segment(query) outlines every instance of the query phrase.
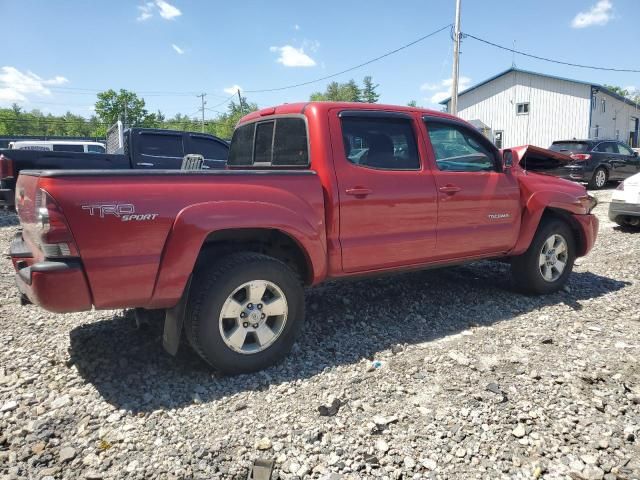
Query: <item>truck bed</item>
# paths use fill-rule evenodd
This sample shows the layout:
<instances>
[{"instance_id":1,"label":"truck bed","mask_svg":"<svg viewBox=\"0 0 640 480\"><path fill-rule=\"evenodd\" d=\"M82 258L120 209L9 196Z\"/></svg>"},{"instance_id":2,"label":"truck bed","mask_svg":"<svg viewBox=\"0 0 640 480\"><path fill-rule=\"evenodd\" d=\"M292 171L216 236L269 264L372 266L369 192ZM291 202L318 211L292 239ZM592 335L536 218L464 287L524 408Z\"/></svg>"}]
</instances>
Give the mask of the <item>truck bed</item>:
<instances>
[{"instance_id":1,"label":"truck bed","mask_svg":"<svg viewBox=\"0 0 640 480\"><path fill-rule=\"evenodd\" d=\"M22 221L28 225L34 214L39 189L44 190L56 201L64 215L79 251L92 295L92 303L97 308L112 308L139 305L170 305L175 303L182 293L185 278L191 271L197 255L209 232L222 229L249 228L253 225L270 228L295 228L309 237L324 240L324 201L320 182L314 171L305 170L229 170L193 171L168 170L74 170L22 171L18 182L17 209ZM163 258L163 253L171 242L171 252L179 252L174 258ZM38 247L32 242L28 246L38 258ZM295 221L295 227L287 224ZM114 289L114 283L122 286Z\"/></svg>"}]
</instances>

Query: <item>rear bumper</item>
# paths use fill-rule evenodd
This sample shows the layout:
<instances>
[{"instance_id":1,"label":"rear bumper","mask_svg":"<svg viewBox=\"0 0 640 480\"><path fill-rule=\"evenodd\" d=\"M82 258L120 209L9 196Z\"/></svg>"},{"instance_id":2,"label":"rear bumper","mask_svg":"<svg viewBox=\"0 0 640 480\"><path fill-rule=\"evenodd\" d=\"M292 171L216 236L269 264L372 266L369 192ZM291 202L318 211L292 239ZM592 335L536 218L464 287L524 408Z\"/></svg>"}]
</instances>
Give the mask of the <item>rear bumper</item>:
<instances>
[{"instance_id":1,"label":"rear bumper","mask_svg":"<svg viewBox=\"0 0 640 480\"><path fill-rule=\"evenodd\" d=\"M629 216L634 217L640 217L640 204L627 203L625 202L612 200L610 203L608 215L610 220L615 222L621 217L625 217Z\"/></svg>"},{"instance_id":2,"label":"rear bumper","mask_svg":"<svg viewBox=\"0 0 640 480\"><path fill-rule=\"evenodd\" d=\"M581 230L582 244L580 249L577 253L577 256L585 256L590 252L594 245L598 234L599 222L596 216L592 214L585 215L573 215L573 217L578 223Z\"/></svg>"},{"instance_id":3,"label":"rear bumper","mask_svg":"<svg viewBox=\"0 0 640 480\"><path fill-rule=\"evenodd\" d=\"M91 296L81 263L78 259L46 260L34 263L32 255L19 232L11 243L10 254L16 272L15 279L19 292L28 298L30 302L52 312L60 313L90 310L92 306Z\"/></svg>"}]
</instances>

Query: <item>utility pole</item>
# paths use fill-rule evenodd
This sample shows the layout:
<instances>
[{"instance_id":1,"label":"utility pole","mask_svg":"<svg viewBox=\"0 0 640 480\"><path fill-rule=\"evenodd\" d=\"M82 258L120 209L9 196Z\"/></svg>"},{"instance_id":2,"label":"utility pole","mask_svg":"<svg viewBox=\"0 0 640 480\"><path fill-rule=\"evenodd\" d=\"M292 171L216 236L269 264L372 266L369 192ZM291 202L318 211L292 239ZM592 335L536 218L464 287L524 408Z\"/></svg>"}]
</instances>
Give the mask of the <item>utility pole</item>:
<instances>
[{"instance_id":1,"label":"utility pole","mask_svg":"<svg viewBox=\"0 0 640 480\"><path fill-rule=\"evenodd\" d=\"M240 110L243 115L244 112L243 103L240 91L238 88L237 93L239 100L239 102Z\"/></svg>"},{"instance_id":2,"label":"utility pole","mask_svg":"<svg viewBox=\"0 0 640 480\"><path fill-rule=\"evenodd\" d=\"M456 0L456 7L454 31L453 67L452 76L452 90L450 103L451 105L450 113L457 116L458 106L458 95L459 73L460 35L461 37L460 28L461 4L461 0Z\"/></svg>"},{"instance_id":3,"label":"utility pole","mask_svg":"<svg viewBox=\"0 0 640 480\"><path fill-rule=\"evenodd\" d=\"M204 125L205 119L204 121L205 113L205 107L206 103L205 98L207 94L203 92L199 95L196 96L200 98L201 98L201 109L200 107L201 113L201 132L204 133L205 129Z\"/></svg>"}]
</instances>

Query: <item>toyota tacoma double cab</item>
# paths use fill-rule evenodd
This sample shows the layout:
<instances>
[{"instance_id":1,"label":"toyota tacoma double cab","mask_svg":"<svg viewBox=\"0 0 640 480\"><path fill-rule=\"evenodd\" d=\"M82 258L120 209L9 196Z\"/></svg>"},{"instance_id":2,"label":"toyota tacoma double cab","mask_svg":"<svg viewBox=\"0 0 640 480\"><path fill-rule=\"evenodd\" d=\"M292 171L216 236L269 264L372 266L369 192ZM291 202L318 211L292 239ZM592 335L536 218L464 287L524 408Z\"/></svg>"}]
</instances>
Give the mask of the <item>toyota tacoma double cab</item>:
<instances>
[{"instance_id":1,"label":"toyota tacoma double cab","mask_svg":"<svg viewBox=\"0 0 640 480\"><path fill-rule=\"evenodd\" d=\"M164 347L175 355L183 333L194 350L211 366L225 373L251 372L273 364L287 353L304 323L304 288L327 280L452 265L484 259L510 259L514 285L523 292L545 294L557 291L567 282L576 257L587 255L596 240L598 221L591 211L595 203L582 186L569 181L525 171L521 166L527 149L498 150L470 124L445 113L409 107L349 103L315 102L283 105L254 112L241 119L231 141L227 169L215 171L121 170L22 171L18 181L15 203L22 227L10 246L17 284L24 299L56 313L100 309L135 308L164 311Z\"/></svg>"}]
</instances>

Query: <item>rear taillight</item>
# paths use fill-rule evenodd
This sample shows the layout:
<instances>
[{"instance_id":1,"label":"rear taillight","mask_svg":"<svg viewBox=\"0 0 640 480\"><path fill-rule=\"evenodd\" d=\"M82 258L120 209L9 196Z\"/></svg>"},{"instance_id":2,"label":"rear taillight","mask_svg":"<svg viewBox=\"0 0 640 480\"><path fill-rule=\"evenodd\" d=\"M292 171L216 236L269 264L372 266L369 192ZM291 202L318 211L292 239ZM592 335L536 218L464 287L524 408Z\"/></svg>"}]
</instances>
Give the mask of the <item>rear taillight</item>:
<instances>
[{"instance_id":1,"label":"rear taillight","mask_svg":"<svg viewBox=\"0 0 640 480\"><path fill-rule=\"evenodd\" d=\"M38 236L39 244L40 247L47 258L72 257L79 256L73 237L65 218L60 208L53 198L45 190L39 190L36 196L36 209L35 230Z\"/></svg>"},{"instance_id":2,"label":"rear taillight","mask_svg":"<svg viewBox=\"0 0 640 480\"><path fill-rule=\"evenodd\" d=\"M570 157L575 161L585 161L590 159L592 155L588 154L571 154Z\"/></svg>"},{"instance_id":3,"label":"rear taillight","mask_svg":"<svg viewBox=\"0 0 640 480\"><path fill-rule=\"evenodd\" d=\"M14 161L8 158L3 155L0 155L0 180L8 178L14 177Z\"/></svg>"}]
</instances>

